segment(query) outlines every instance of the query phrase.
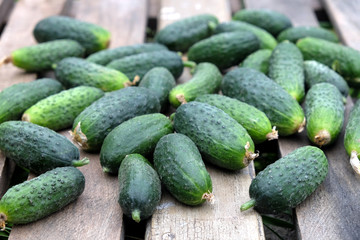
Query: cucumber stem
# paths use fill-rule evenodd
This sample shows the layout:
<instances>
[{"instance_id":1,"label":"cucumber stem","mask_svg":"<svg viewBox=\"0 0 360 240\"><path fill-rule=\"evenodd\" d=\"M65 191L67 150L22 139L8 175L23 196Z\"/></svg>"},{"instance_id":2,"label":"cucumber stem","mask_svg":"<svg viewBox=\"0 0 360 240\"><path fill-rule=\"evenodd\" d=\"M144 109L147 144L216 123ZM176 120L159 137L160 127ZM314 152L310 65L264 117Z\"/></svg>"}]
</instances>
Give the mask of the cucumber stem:
<instances>
[{"instance_id":1,"label":"cucumber stem","mask_svg":"<svg viewBox=\"0 0 360 240\"><path fill-rule=\"evenodd\" d=\"M214 198L214 194L209 190L209 191L204 193L202 196L202 200L205 200L211 203L212 204L214 204L215 200Z\"/></svg>"},{"instance_id":2,"label":"cucumber stem","mask_svg":"<svg viewBox=\"0 0 360 240\"><path fill-rule=\"evenodd\" d=\"M331 137L330 133L326 130L321 130L315 135L314 139L314 143L321 147L324 145L326 145L330 143L331 141Z\"/></svg>"},{"instance_id":3,"label":"cucumber stem","mask_svg":"<svg viewBox=\"0 0 360 240\"><path fill-rule=\"evenodd\" d=\"M272 131L266 135L266 137L268 141L278 139L278 131L276 130L276 126L273 126Z\"/></svg>"},{"instance_id":4,"label":"cucumber stem","mask_svg":"<svg viewBox=\"0 0 360 240\"><path fill-rule=\"evenodd\" d=\"M126 81L123 85L125 86L123 87L135 86L139 83L140 79L140 76L138 75L136 75L133 80L134 81Z\"/></svg>"},{"instance_id":5,"label":"cucumber stem","mask_svg":"<svg viewBox=\"0 0 360 240\"><path fill-rule=\"evenodd\" d=\"M187 67L191 69L191 70L195 68L197 64L195 62L186 60L184 61L183 62L184 67Z\"/></svg>"},{"instance_id":6,"label":"cucumber stem","mask_svg":"<svg viewBox=\"0 0 360 240\"><path fill-rule=\"evenodd\" d=\"M0 213L0 231L4 231L6 227L6 223L7 217L4 213Z\"/></svg>"},{"instance_id":7,"label":"cucumber stem","mask_svg":"<svg viewBox=\"0 0 360 240\"><path fill-rule=\"evenodd\" d=\"M87 157L82 158L84 159L78 160L74 160L72 161L72 165L75 167L80 167L88 164L90 161Z\"/></svg>"},{"instance_id":8,"label":"cucumber stem","mask_svg":"<svg viewBox=\"0 0 360 240\"><path fill-rule=\"evenodd\" d=\"M240 210L243 211L247 210L255 206L256 201L253 199L252 199L247 202L241 205Z\"/></svg>"},{"instance_id":9,"label":"cucumber stem","mask_svg":"<svg viewBox=\"0 0 360 240\"><path fill-rule=\"evenodd\" d=\"M79 122L76 127L75 127L73 131L69 131L70 135L72 136L72 140L79 145L82 149L86 150L90 148L89 147L87 144L87 139L86 135L82 133L80 125L81 125L81 122Z\"/></svg>"},{"instance_id":10,"label":"cucumber stem","mask_svg":"<svg viewBox=\"0 0 360 240\"><path fill-rule=\"evenodd\" d=\"M252 161L257 157L260 155L257 153L256 153L249 151L250 145L250 144L248 141L244 147L246 152L245 153L244 161L243 162L245 166L248 166L250 163Z\"/></svg>"},{"instance_id":11,"label":"cucumber stem","mask_svg":"<svg viewBox=\"0 0 360 240\"><path fill-rule=\"evenodd\" d=\"M5 64L7 64L11 62L12 62L12 57L10 56L6 57L5 57L0 60L0 67Z\"/></svg>"},{"instance_id":12,"label":"cucumber stem","mask_svg":"<svg viewBox=\"0 0 360 240\"><path fill-rule=\"evenodd\" d=\"M24 121L30 122L31 120L30 121L30 116L27 114L23 114L21 120Z\"/></svg>"},{"instance_id":13,"label":"cucumber stem","mask_svg":"<svg viewBox=\"0 0 360 240\"><path fill-rule=\"evenodd\" d=\"M354 151L351 152L350 163L355 172L359 175L360 175L360 162L357 155L358 155L356 151L352 150Z\"/></svg>"},{"instance_id":14,"label":"cucumber stem","mask_svg":"<svg viewBox=\"0 0 360 240\"><path fill-rule=\"evenodd\" d=\"M305 128L306 123L306 119L304 116L304 119L300 126L299 127L297 131L299 133L301 133Z\"/></svg>"},{"instance_id":15,"label":"cucumber stem","mask_svg":"<svg viewBox=\"0 0 360 240\"><path fill-rule=\"evenodd\" d=\"M184 94L178 94L175 96L177 100L182 104L180 105L187 103L186 99L185 98Z\"/></svg>"},{"instance_id":16,"label":"cucumber stem","mask_svg":"<svg viewBox=\"0 0 360 240\"><path fill-rule=\"evenodd\" d=\"M132 218L135 222L139 223L141 221L140 216L140 212L137 208L136 210L132 211Z\"/></svg>"}]
</instances>

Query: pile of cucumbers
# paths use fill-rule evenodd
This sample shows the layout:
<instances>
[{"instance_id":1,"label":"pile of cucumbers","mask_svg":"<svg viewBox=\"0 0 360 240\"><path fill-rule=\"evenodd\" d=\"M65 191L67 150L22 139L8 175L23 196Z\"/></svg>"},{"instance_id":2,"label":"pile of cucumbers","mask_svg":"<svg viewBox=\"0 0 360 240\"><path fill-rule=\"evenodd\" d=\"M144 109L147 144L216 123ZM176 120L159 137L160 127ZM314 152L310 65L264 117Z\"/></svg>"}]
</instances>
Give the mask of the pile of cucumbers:
<instances>
[{"instance_id":1,"label":"pile of cucumbers","mask_svg":"<svg viewBox=\"0 0 360 240\"><path fill-rule=\"evenodd\" d=\"M220 23L214 15L204 14L180 20L169 25L157 33L153 42L109 49L110 33L102 27L64 16L51 16L40 21L32 31L39 44L14 50L1 64L10 63L29 72L54 70L56 79L39 79L33 82L16 84L0 91L0 150L17 164L40 176L9 189L0 202L0 228L5 228L5 223L22 224L34 221L57 211L78 197L85 188L85 177L76 167L88 164L88 159L80 159L79 149L70 141L55 131L69 129L73 140L83 151L100 153L100 161L103 172L119 176L118 201L124 214L138 222L151 216L160 202L162 185L179 201L188 205L197 205L214 200L212 180L203 162L217 166L219 170L236 171L247 167L258 155L256 144L295 134L306 129L308 138L314 146L306 146L298 149L265 168L252 182L249 191L251 199L240 207L242 211L254 206L260 209L279 211L297 206L321 184L328 172L328 161L321 148L333 143L338 137L344 122L344 104L349 92L349 86L357 86L360 78L360 52L340 44L336 35L331 31L315 27L292 27L291 21L285 15L269 10L244 10L236 13L230 22ZM360 151L360 104L356 103L351 113L344 140L345 147L351 158L351 164L356 172L360 174L358 155ZM185 67L191 68L192 78L185 83L176 84Z\"/></svg>"}]
</instances>

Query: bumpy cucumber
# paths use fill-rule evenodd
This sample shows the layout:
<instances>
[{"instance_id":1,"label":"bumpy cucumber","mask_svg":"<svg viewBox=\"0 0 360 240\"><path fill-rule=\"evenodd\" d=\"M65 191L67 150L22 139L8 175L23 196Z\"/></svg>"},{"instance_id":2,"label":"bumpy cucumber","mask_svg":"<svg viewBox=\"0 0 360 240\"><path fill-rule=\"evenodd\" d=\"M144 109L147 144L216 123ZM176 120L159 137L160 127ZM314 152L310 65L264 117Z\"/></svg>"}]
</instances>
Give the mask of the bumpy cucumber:
<instances>
[{"instance_id":1,"label":"bumpy cucumber","mask_svg":"<svg viewBox=\"0 0 360 240\"><path fill-rule=\"evenodd\" d=\"M15 84L7 88L0 92L0 123L11 120L16 120L20 119L24 111L33 105L40 100L49 96L57 93L64 89L58 81L51 79L46 78L26 83L21 83Z\"/></svg>"},{"instance_id":2,"label":"bumpy cucumber","mask_svg":"<svg viewBox=\"0 0 360 240\"><path fill-rule=\"evenodd\" d=\"M305 105L305 112L307 121L306 126L307 134L310 141L319 146L324 146L332 143L338 136L340 132L343 125L344 119L344 107L341 94L335 86L329 83L320 83L313 86L308 92L306 96Z\"/></svg>"},{"instance_id":3,"label":"bumpy cucumber","mask_svg":"<svg viewBox=\"0 0 360 240\"><path fill-rule=\"evenodd\" d=\"M303 110L296 100L289 95L282 87L272 80L267 77L262 73L253 69L247 68L239 68L227 73L224 77L221 88L224 95L240 100L254 106L265 113L273 125L277 128L279 135L287 136L303 130L305 125L305 119Z\"/></svg>"},{"instance_id":4,"label":"bumpy cucumber","mask_svg":"<svg viewBox=\"0 0 360 240\"><path fill-rule=\"evenodd\" d=\"M251 68L259 71L265 74L268 74L269 62L272 51L267 49L261 49L257 51L256 51L245 58L243 62L240 64L242 68L243 67Z\"/></svg>"},{"instance_id":5,"label":"bumpy cucumber","mask_svg":"<svg viewBox=\"0 0 360 240\"><path fill-rule=\"evenodd\" d=\"M216 94L206 94L196 98L195 101L200 102L206 103L216 107L222 110L239 123L246 129L248 133L251 137L254 143L260 143L269 140L277 139L278 135L275 127L272 129L270 121L264 113L256 108L246 103L239 101L236 99Z\"/></svg>"},{"instance_id":6,"label":"bumpy cucumber","mask_svg":"<svg viewBox=\"0 0 360 240\"><path fill-rule=\"evenodd\" d=\"M109 173L116 174L122 161L127 154L137 153L145 156L153 153L156 145L162 136L173 132L172 123L164 114L154 113L135 117L122 123L111 131L106 137L101 148L100 157L100 161L103 171Z\"/></svg>"},{"instance_id":7,"label":"bumpy cucumber","mask_svg":"<svg viewBox=\"0 0 360 240\"><path fill-rule=\"evenodd\" d=\"M241 212L254 206L263 209L277 211L282 211L295 207L307 198L310 194L314 192L319 185L323 182L328 172L328 161L323 151L316 147L310 146L306 146L297 149L274 163L267 166L264 170L260 172L252 182L249 191L251 200L241 206Z\"/></svg>"},{"instance_id":8,"label":"bumpy cucumber","mask_svg":"<svg viewBox=\"0 0 360 240\"><path fill-rule=\"evenodd\" d=\"M7 191L0 201L0 228L3 229L6 222L13 224L24 224L36 221L62 209L64 207L78 198L82 193L85 187L85 177L77 168L71 167L59 167L30 180L14 186Z\"/></svg>"},{"instance_id":9,"label":"bumpy cucumber","mask_svg":"<svg viewBox=\"0 0 360 240\"><path fill-rule=\"evenodd\" d=\"M206 169L199 151L193 141L185 135L179 133L167 135L161 138L156 147L154 154L154 166L160 177L161 181L166 187L169 192L178 200L183 203L189 205L199 205L207 200L211 201L213 199L212 188L212 182L209 174Z\"/></svg>"},{"instance_id":10,"label":"bumpy cucumber","mask_svg":"<svg viewBox=\"0 0 360 240\"><path fill-rule=\"evenodd\" d=\"M82 111L92 103L104 95L104 94L100 89L92 87L84 86L81 86L67 90L61 92L48 97L38 102L25 111L22 117L22 120L34 123L38 125L46 127L52 129L56 131L69 127L71 127L74 120Z\"/></svg>"},{"instance_id":11,"label":"bumpy cucumber","mask_svg":"<svg viewBox=\"0 0 360 240\"><path fill-rule=\"evenodd\" d=\"M14 121L10 121L0 124L0 150L8 157L14 160L16 164L37 174L42 173L57 167L70 166L83 166L90 161L86 158L79 160L80 156L78 148L70 141L65 137L47 128L36 125L28 122Z\"/></svg>"},{"instance_id":12,"label":"bumpy cucumber","mask_svg":"<svg viewBox=\"0 0 360 240\"><path fill-rule=\"evenodd\" d=\"M181 105L177 110L174 117L174 127L176 132L184 134L194 141L205 159L222 168L233 170L241 169L245 167L258 155L254 153L254 144L251 138L243 127L237 122L223 111L211 105L199 102L192 102Z\"/></svg>"},{"instance_id":13,"label":"bumpy cucumber","mask_svg":"<svg viewBox=\"0 0 360 240\"><path fill-rule=\"evenodd\" d=\"M178 107L182 103L192 101L198 96L209 93L215 93L219 91L222 79L222 75L218 69L214 64L208 63L200 63L195 69L194 75L188 82L178 85L170 91L169 98L170 103L174 107Z\"/></svg>"},{"instance_id":14,"label":"bumpy cucumber","mask_svg":"<svg viewBox=\"0 0 360 240\"><path fill-rule=\"evenodd\" d=\"M120 166L118 175L119 185L119 196L118 201L122 209L123 213L137 222L150 217L152 215L160 201L161 197L161 183L157 173L146 159L139 154L130 154L125 157Z\"/></svg>"},{"instance_id":15,"label":"bumpy cucumber","mask_svg":"<svg viewBox=\"0 0 360 240\"><path fill-rule=\"evenodd\" d=\"M154 93L150 90L142 87L128 87L123 89L108 93L103 97L97 100L78 115L74 121L72 131L72 135L75 141L86 151L96 151L100 149L104 139L110 131L123 122L136 116L152 113L160 112L160 104L158 99Z\"/></svg>"},{"instance_id":16,"label":"bumpy cucumber","mask_svg":"<svg viewBox=\"0 0 360 240\"><path fill-rule=\"evenodd\" d=\"M292 27L285 30L280 33L277 38L278 41L281 42L285 40L292 41L290 42L296 43L299 39L307 37L311 37L318 38L333 42L339 42L337 35L333 32L329 30L320 27L306 26L299 26L295 27Z\"/></svg>"}]
</instances>

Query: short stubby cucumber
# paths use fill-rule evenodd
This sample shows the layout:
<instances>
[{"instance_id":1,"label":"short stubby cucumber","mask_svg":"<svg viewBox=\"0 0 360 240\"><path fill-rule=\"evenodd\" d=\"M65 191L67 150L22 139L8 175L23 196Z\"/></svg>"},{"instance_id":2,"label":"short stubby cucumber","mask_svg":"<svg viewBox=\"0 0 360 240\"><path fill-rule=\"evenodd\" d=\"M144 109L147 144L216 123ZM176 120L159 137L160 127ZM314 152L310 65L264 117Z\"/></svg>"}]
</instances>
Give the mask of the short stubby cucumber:
<instances>
[{"instance_id":1,"label":"short stubby cucumber","mask_svg":"<svg viewBox=\"0 0 360 240\"><path fill-rule=\"evenodd\" d=\"M194 142L188 137L179 133L167 135L161 138L156 147L154 154L154 166L160 177L161 181L172 195L179 201L188 205L198 205L204 203L206 200L211 202L214 198L212 191L212 182L209 174L206 169L199 151Z\"/></svg>"},{"instance_id":2,"label":"short stubby cucumber","mask_svg":"<svg viewBox=\"0 0 360 240\"><path fill-rule=\"evenodd\" d=\"M181 133L189 137L197 146L204 157L204 159L220 167L231 170L238 170L247 167L251 161L255 159L258 156L254 152L255 145L246 130L237 122L222 110L208 104L199 102L191 102L186 104L181 105L177 110L174 117L174 127L177 133Z\"/></svg>"},{"instance_id":3,"label":"short stubby cucumber","mask_svg":"<svg viewBox=\"0 0 360 240\"><path fill-rule=\"evenodd\" d=\"M262 171L261 171L251 183L249 191L251 200L241 206L241 212L254 206L260 209L275 211L286 211L286 210L297 206L316 190L319 185L323 182L328 172L328 162L326 157L322 150L313 146L305 146L297 149L280 159L269 165Z\"/></svg>"},{"instance_id":4,"label":"short stubby cucumber","mask_svg":"<svg viewBox=\"0 0 360 240\"><path fill-rule=\"evenodd\" d=\"M292 41L290 42L296 43L299 39L307 37L311 37L318 38L333 42L339 42L339 40L337 36L334 32L320 27L308 26L299 26L295 27L292 27L285 30L280 33L277 38L278 41L281 42L285 40Z\"/></svg>"},{"instance_id":5,"label":"short stubby cucumber","mask_svg":"<svg viewBox=\"0 0 360 240\"><path fill-rule=\"evenodd\" d=\"M158 113L153 113L135 117L122 123L111 131L105 138L101 148L100 157L100 161L103 171L107 173L116 174L122 161L126 155L136 153L147 156L152 154L158 141L165 135L173 132L173 127L169 118L162 114Z\"/></svg>"},{"instance_id":6,"label":"short stubby cucumber","mask_svg":"<svg viewBox=\"0 0 360 240\"><path fill-rule=\"evenodd\" d=\"M85 165L90 161L86 158L79 160L80 156L79 149L69 140L65 137L48 128L42 127L32 123L19 121L9 121L0 124L0 149L4 154L7 157L15 161L18 166L25 168L36 174L39 174L58 167L69 166L73 166L77 167Z\"/></svg>"},{"instance_id":7,"label":"short stubby cucumber","mask_svg":"<svg viewBox=\"0 0 360 240\"><path fill-rule=\"evenodd\" d=\"M38 79L38 80L25 83L21 83L15 84L7 88L0 92L0 123L11 120L19 120L24 111L33 105L37 102L49 96L57 93L63 90L63 86L57 81L49 78L42 79Z\"/></svg>"},{"instance_id":8,"label":"short stubby cucumber","mask_svg":"<svg viewBox=\"0 0 360 240\"><path fill-rule=\"evenodd\" d=\"M206 103L216 107L222 110L239 123L246 129L248 133L251 137L254 143L259 143L263 142L267 140L273 140L278 138L278 134L275 128L277 127L272 128L270 121L264 113L253 106L239 100L225 96L216 94L206 94L196 98L195 101L200 102Z\"/></svg>"},{"instance_id":9,"label":"short stubby cucumber","mask_svg":"<svg viewBox=\"0 0 360 240\"><path fill-rule=\"evenodd\" d=\"M216 93L219 91L222 79L222 75L218 68L214 64L208 63L201 63L196 66L195 71L192 78L188 82L178 85L170 91L169 100L170 104L174 107L178 107L180 104L192 101L198 96L209 93Z\"/></svg>"},{"instance_id":10,"label":"short stubby cucumber","mask_svg":"<svg viewBox=\"0 0 360 240\"><path fill-rule=\"evenodd\" d=\"M53 95L41 100L31 107L25 111L22 117L22 120L34 123L38 125L46 127L56 131L66 128L71 127L74 120L81 112L93 102L100 98L104 95L103 91L97 88L86 86L81 86L69 89Z\"/></svg>"},{"instance_id":11,"label":"short stubby cucumber","mask_svg":"<svg viewBox=\"0 0 360 240\"><path fill-rule=\"evenodd\" d=\"M310 141L319 146L325 146L332 143L338 136L342 128L344 120L344 105L342 99L343 98L341 94L335 86L329 83L320 83L313 86L308 92L306 96L305 103L305 115L307 120L306 127L308 137Z\"/></svg>"},{"instance_id":12,"label":"short stubby cucumber","mask_svg":"<svg viewBox=\"0 0 360 240\"><path fill-rule=\"evenodd\" d=\"M71 88L83 85L95 87L99 88L104 91L112 91L124 88L130 84L130 82L126 75L120 72L113 69L110 69L100 65L86 61L86 60L78 58L66 58L61 61L57 64L53 66L55 69L55 73L56 79L60 81L66 88Z\"/></svg>"},{"instance_id":13,"label":"short stubby cucumber","mask_svg":"<svg viewBox=\"0 0 360 240\"><path fill-rule=\"evenodd\" d=\"M245 67L254 69L266 74L268 73L269 66L269 62L272 51L267 49L261 49L247 56L240 65L241 67Z\"/></svg>"},{"instance_id":14,"label":"short stubby cucumber","mask_svg":"<svg viewBox=\"0 0 360 240\"><path fill-rule=\"evenodd\" d=\"M148 161L148 160L139 154L130 154L125 157L120 166L118 175L119 187L119 195L118 202L120 205L123 213L137 222L148 218L152 215L160 201L161 197L161 183L157 173Z\"/></svg>"},{"instance_id":15,"label":"short stubby cucumber","mask_svg":"<svg viewBox=\"0 0 360 240\"><path fill-rule=\"evenodd\" d=\"M247 68L238 68L227 73L224 77L221 88L223 94L232 98L234 98L252 105L265 113L272 125L277 127L279 135L285 136L300 132L304 129L305 123L304 113L299 103L286 92L282 87L262 73L253 69Z\"/></svg>"},{"instance_id":16,"label":"short stubby cucumber","mask_svg":"<svg viewBox=\"0 0 360 240\"><path fill-rule=\"evenodd\" d=\"M6 223L17 224L25 224L33 222L45 217L61 209L77 199L83 192L85 187L85 177L77 168L71 167L60 167L42 174L30 180L14 186L10 188L0 200L0 229L4 229Z\"/></svg>"}]
</instances>

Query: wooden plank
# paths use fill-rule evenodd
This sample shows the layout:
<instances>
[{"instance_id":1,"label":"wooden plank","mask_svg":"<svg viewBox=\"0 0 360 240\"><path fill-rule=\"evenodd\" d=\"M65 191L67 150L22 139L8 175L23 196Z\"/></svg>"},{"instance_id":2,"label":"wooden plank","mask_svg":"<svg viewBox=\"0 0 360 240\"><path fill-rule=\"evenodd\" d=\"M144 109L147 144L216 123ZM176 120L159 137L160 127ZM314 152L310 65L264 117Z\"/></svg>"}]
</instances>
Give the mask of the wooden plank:
<instances>
[{"instance_id":1,"label":"wooden plank","mask_svg":"<svg viewBox=\"0 0 360 240\"><path fill-rule=\"evenodd\" d=\"M5 23L8 18L15 3L15 1L13 0L0 0L0 26Z\"/></svg>"}]
</instances>

